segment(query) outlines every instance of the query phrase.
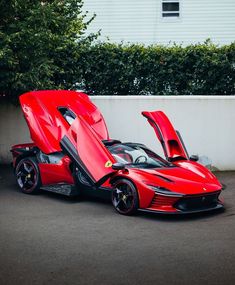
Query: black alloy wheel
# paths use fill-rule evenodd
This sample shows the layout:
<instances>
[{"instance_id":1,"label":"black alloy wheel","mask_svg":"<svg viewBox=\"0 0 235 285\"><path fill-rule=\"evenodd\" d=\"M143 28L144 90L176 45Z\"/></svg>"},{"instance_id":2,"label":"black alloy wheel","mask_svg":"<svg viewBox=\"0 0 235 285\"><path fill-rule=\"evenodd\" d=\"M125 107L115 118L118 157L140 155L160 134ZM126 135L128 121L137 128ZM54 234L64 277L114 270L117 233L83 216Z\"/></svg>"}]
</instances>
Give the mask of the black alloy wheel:
<instances>
[{"instance_id":1,"label":"black alloy wheel","mask_svg":"<svg viewBox=\"0 0 235 285\"><path fill-rule=\"evenodd\" d=\"M136 189L132 182L126 179L120 179L115 182L113 186L112 197L112 202L115 209L121 214L126 215L130 215L135 214L137 210L139 205L138 198L138 194Z\"/></svg>"},{"instance_id":2,"label":"black alloy wheel","mask_svg":"<svg viewBox=\"0 0 235 285\"><path fill-rule=\"evenodd\" d=\"M39 169L37 163L35 159L30 157L28 157L19 161L19 162L16 167L15 171L16 181L22 192L28 194L32 194L37 193L40 188L41 184L40 177Z\"/></svg>"}]
</instances>

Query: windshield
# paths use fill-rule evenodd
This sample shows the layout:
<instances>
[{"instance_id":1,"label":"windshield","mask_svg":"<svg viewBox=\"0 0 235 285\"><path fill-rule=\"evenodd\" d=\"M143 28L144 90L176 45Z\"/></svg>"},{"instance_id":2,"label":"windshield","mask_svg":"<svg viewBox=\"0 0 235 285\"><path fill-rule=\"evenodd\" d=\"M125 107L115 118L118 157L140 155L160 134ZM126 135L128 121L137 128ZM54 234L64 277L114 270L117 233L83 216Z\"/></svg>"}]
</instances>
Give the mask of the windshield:
<instances>
[{"instance_id":1,"label":"windshield","mask_svg":"<svg viewBox=\"0 0 235 285\"><path fill-rule=\"evenodd\" d=\"M139 144L129 143L124 143L122 144L116 144L112 146L108 147L109 150L117 162L122 163L131 167L144 168L168 167L172 165L149 149L143 145Z\"/></svg>"}]
</instances>

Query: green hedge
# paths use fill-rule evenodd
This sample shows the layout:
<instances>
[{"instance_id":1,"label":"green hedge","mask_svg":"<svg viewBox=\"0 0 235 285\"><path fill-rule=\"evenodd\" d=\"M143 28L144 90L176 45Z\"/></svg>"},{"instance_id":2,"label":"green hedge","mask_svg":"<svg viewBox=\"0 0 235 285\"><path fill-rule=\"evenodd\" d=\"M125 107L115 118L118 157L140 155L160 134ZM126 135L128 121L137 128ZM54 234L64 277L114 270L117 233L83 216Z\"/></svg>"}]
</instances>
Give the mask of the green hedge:
<instances>
[{"instance_id":1,"label":"green hedge","mask_svg":"<svg viewBox=\"0 0 235 285\"><path fill-rule=\"evenodd\" d=\"M215 95L219 94L226 95L230 95L235 94L235 43L225 46L219 47L214 45L209 41L203 44L193 45L185 47L179 46L166 47L162 46L151 46L147 47L140 45L129 45L105 43L94 45L82 51L79 58L77 66L82 74L83 82L76 87L86 90L89 94L100 95L126 95L130 94L145 95L178 95L182 94L189 95Z\"/></svg>"},{"instance_id":2,"label":"green hedge","mask_svg":"<svg viewBox=\"0 0 235 285\"><path fill-rule=\"evenodd\" d=\"M203 44L193 45L185 47L179 46L166 47L157 45L147 47L140 45L131 45L104 43L96 44L89 44L82 45L77 42L77 48L75 45L75 50L67 47L54 63L56 72L47 73L46 80L35 80L25 73L20 83L25 83L24 85L9 83L3 79L6 73L6 69L2 68L0 63L1 78L0 83L0 99L16 102L19 95L31 89L81 89L92 95L208 95L235 95L235 43L225 46L219 47L214 45L209 41ZM42 72L42 67L37 67L34 62L35 74ZM44 68L43 59L37 59ZM3 90L12 90L11 94Z\"/></svg>"}]
</instances>

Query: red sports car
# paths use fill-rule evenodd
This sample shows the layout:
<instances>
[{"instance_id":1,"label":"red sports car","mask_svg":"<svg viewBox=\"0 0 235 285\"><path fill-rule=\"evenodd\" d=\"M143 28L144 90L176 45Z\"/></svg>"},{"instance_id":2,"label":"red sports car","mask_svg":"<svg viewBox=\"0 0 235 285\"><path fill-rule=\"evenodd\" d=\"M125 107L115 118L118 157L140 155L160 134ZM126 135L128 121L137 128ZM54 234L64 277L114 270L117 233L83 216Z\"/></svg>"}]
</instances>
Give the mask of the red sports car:
<instances>
[{"instance_id":1,"label":"red sports car","mask_svg":"<svg viewBox=\"0 0 235 285\"><path fill-rule=\"evenodd\" d=\"M111 198L114 208L121 214L133 214L138 210L158 213L179 214L199 212L223 208L223 204L219 197L222 186L215 176L205 167L196 162L196 157L189 157L180 135L173 127L166 115L162 111L146 112L141 112L153 128L163 148L166 158L164 159L144 145L137 143L124 143L118 140L110 139L103 116L85 93L70 91L36 91L20 95L20 102L26 121L28 125L33 143L14 145L11 150L13 155L13 165L17 182L22 192L29 194L37 193L40 189L70 195L80 195L85 192L97 195L106 195Z\"/></svg>"}]
</instances>

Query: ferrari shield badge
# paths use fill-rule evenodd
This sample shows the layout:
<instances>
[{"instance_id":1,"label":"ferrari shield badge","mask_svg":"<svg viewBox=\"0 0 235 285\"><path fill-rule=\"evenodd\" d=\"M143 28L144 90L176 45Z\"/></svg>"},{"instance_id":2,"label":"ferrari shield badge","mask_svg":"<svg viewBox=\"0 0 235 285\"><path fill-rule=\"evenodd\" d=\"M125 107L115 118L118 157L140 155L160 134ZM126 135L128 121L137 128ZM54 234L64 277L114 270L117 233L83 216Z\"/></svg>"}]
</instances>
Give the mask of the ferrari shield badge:
<instances>
[{"instance_id":1,"label":"ferrari shield badge","mask_svg":"<svg viewBox=\"0 0 235 285\"><path fill-rule=\"evenodd\" d=\"M109 159L105 164L105 167L108 168L112 167L112 163Z\"/></svg>"}]
</instances>

